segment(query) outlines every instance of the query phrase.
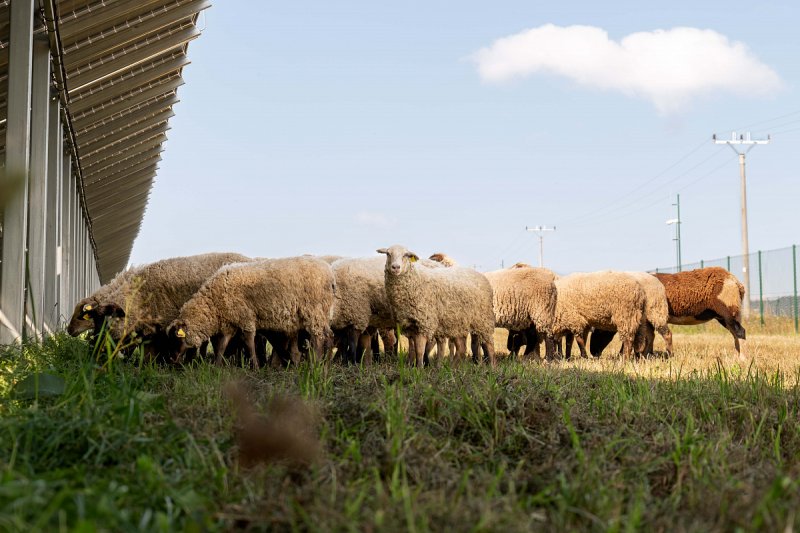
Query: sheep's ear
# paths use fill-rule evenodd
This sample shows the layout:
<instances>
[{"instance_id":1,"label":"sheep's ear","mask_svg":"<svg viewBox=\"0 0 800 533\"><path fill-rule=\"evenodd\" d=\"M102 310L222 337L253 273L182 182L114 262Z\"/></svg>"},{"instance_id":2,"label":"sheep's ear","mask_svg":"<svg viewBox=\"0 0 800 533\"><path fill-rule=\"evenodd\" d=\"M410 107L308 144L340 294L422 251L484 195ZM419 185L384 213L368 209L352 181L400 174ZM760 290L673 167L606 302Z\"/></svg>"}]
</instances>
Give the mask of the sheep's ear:
<instances>
[{"instance_id":1,"label":"sheep's ear","mask_svg":"<svg viewBox=\"0 0 800 533\"><path fill-rule=\"evenodd\" d=\"M411 263L416 262L420 259L419 258L416 254L412 253L410 253L409 257Z\"/></svg>"},{"instance_id":2,"label":"sheep's ear","mask_svg":"<svg viewBox=\"0 0 800 533\"><path fill-rule=\"evenodd\" d=\"M388 255L389 252L387 248L381 248L376 250L377 253L384 254Z\"/></svg>"},{"instance_id":3,"label":"sheep's ear","mask_svg":"<svg viewBox=\"0 0 800 533\"><path fill-rule=\"evenodd\" d=\"M111 304L106 304L100 307L99 311L102 316L108 316L112 317L121 318L125 317L125 311L121 307L114 303L109 303Z\"/></svg>"},{"instance_id":4,"label":"sheep's ear","mask_svg":"<svg viewBox=\"0 0 800 533\"><path fill-rule=\"evenodd\" d=\"M94 307L90 304L86 304L82 307L82 311L85 312L91 311Z\"/></svg>"}]
</instances>

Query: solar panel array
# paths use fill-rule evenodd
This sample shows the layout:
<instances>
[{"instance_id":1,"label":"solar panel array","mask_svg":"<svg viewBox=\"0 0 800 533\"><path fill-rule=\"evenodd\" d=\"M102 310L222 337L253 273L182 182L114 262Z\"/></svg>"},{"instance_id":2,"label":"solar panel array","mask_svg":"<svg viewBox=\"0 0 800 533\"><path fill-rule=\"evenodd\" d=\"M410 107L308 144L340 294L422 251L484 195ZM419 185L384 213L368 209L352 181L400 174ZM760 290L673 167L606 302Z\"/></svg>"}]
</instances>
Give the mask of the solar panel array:
<instances>
[{"instance_id":1,"label":"solar panel array","mask_svg":"<svg viewBox=\"0 0 800 533\"><path fill-rule=\"evenodd\" d=\"M90 2L83 0L42 0L38 6L34 38L48 38L52 57L54 91L62 101L66 143L73 156L73 173L77 176L101 280L107 281L127 265L134 240L138 234L166 139L179 87L183 84L182 70L188 64L187 51L188 43L199 36L198 15L211 4L206 0L105 0ZM0 158L5 150L5 134L8 69L10 0L0 1L0 141Z\"/></svg>"}]
</instances>

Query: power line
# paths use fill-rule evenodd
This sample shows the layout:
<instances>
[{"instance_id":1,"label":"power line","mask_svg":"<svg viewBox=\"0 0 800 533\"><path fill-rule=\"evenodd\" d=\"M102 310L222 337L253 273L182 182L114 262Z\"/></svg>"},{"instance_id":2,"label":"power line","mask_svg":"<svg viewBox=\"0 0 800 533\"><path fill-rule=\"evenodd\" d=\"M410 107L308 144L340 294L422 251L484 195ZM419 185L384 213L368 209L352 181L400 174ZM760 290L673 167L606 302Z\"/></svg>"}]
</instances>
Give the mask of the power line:
<instances>
[{"instance_id":1,"label":"power line","mask_svg":"<svg viewBox=\"0 0 800 533\"><path fill-rule=\"evenodd\" d=\"M754 126L764 124L790 116L800 114L800 110L796 110L791 112L771 118L746 125L736 129L743 130L750 129Z\"/></svg>"},{"instance_id":2,"label":"power line","mask_svg":"<svg viewBox=\"0 0 800 533\"><path fill-rule=\"evenodd\" d=\"M651 178L648 179L627 192L619 196L614 200L591 213L580 215L566 222L566 224L571 224L577 221L581 221L609 209L615 209L615 204L631 196L638 191L655 181L674 168L691 156L708 143L704 140L675 162Z\"/></svg>"},{"instance_id":3,"label":"power line","mask_svg":"<svg viewBox=\"0 0 800 533\"><path fill-rule=\"evenodd\" d=\"M613 217L596 219L589 222L571 226L571 228L577 228L596 225L601 222L603 223L615 221L630 216L630 215L654 206L668 200L669 196L666 196L649 203ZM687 189L691 186L707 178L725 166L729 164L728 159L719 165L700 177L687 183L681 187L677 188L676 191L683 191Z\"/></svg>"},{"instance_id":4,"label":"power line","mask_svg":"<svg viewBox=\"0 0 800 533\"><path fill-rule=\"evenodd\" d=\"M623 210L638 203L643 200L656 194L661 194L662 190L667 188L672 184L709 161L720 156L722 152L716 151L698 163L689 168L680 174L669 180L665 181L655 188L631 201L619 206L614 207L613 211ZM599 209L593 213L575 218L570 225L572 227L584 226L589 224L593 224L602 219L610 213L603 213L604 209Z\"/></svg>"}]
</instances>

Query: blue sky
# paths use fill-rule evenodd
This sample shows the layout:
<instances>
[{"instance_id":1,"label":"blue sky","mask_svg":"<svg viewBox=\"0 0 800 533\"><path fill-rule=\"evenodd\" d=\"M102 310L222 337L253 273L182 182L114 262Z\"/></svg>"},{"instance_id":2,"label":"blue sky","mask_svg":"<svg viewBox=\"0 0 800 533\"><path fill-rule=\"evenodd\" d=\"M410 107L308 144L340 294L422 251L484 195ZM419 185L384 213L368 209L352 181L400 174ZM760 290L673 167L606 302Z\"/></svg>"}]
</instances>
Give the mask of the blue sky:
<instances>
[{"instance_id":1,"label":"blue sky","mask_svg":"<svg viewBox=\"0 0 800 533\"><path fill-rule=\"evenodd\" d=\"M189 58L162 163L131 261L137 263L207 251L236 251L254 256L275 257L302 254L370 255L378 248L399 242L424 255L443 250L465 264L488 270L519 261L537 262L537 239L523 228L543 223L558 229L545 237L545 265L559 272L604 269L643 269L674 264L673 229L664 222L674 216L674 194L681 193L683 253L685 263L740 253L738 162L730 147L712 145L710 134L749 129L755 137L773 132L773 142L748 153L748 192L751 251L798 244L800 182L797 177L800 106L797 91L800 74L799 3L674 2L642 7L643 2L401 2L227 2L215 4L200 21L204 34L189 46ZM736 60L720 79L742 79L693 94L675 109L664 110L643 90L608 87L637 76L595 61L596 47L580 48L572 30L563 32L565 42L548 57L552 66L497 82L482 77L474 54L501 39L549 24L559 29L580 25L606 31L610 42L618 42L631 34L684 27L710 31L745 45L754 68ZM696 46L700 79L711 69L701 59L727 69L716 48ZM659 64L646 50L628 54L637 69ZM559 54L578 54L574 77L552 70L570 62ZM516 49L522 62L551 43L538 41L536 49ZM603 80L576 81L587 67ZM762 66L776 75L778 83L756 74ZM644 84L670 87L668 74L660 84L645 76Z\"/></svg>"}]
</instances>

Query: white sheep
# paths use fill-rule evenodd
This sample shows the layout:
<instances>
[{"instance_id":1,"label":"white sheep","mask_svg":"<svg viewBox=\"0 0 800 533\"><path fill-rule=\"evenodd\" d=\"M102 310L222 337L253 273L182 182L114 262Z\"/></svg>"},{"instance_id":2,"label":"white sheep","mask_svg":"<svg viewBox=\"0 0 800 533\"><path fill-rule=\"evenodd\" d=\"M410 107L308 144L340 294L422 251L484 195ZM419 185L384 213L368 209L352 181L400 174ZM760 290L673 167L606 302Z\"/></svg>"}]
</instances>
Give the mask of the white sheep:
<instances>
[{"instance_id":1,"label":"white sheep","mask_svg":"<svg viewBox=\"0 0 800 533\"><path fill-rule=\"evenodd\" d=\"M413 341L412 359L418 367L423 365L426 343L438 335L455 339L458 358L466 354L466 335L473 334L473 357L478 358L477 346L481 345L493 366L495 362L493 339L494 323L491 286L485 277L474 270L460 267L434 268L418 265L419 256L399 244L376 251L386 255L385 270L385 284L388 300L395 319L399 325Z\"/></svg>"},{"instance_id":2,"label":"white sheep","mask_svg":"<svg viewBox=\"0 0 800 533\"><path fill-rule=\"evenodd\" d=\"M384 260L380 257L348 258L340 259L332 263L337 288L331 327L335 334L347 342L343 347L348 361L356 362L359 354L372 351L371 340L378 330L393 330L395 324L386 294L384 278ZM390 337L385 334L383 339L388 352L394 347L386 345Z\"/></svg>"},{"instance_id":3,"label":"white sheep","mask_svg":"<svg viewBox=\"0 0 800 533\"><path fill-rule=\"evenodd\" d=\"M314 355L323 355L325 341L330 335L329 323L333 312L335 281L330 264L312 257L293 257L284 259L261 260L221 268L183 305L178 316L170 325L167 332L174 346L174 354L178 360L187 348L200 346L204 341L214 338L218 364L220 364L228 342L237 332L243 335L253 366L259 367L255 345L255 334L259 330L284 334L290 344L289 349L293 360L299 360L298 340L301 330L308 333Z\"/></svg>"},{"instance_id":4,"label":"white sheep","mask_svg":"<svg viewBox=\"0 0 800 533\"><path fill-rule=\"evenodd\" d=\"M527 342L526 355L532 354L538 357L538 346L541 338L545 341L547 358L554 357L555 349L553 338L553 323L556 310L557 294L555 283L556 276L552 271L542 268L528 267L515 267L484 273L491 285L493 292L493 304L496 327L508 329L511 336L514 332L525 331Z\"/></svg>"},{"instance_id":5,"label":"white sheep","mask_svg":"<svg viewBox=\"0 0 800 533\"><path fill-rule=\"evenodd\" d=\"M619 272L604 271L588 273L577 273L556 279L557 299L555 319L553 328L556 338L567 333L567 358L571 344L570 335L576 337L582 357L586 357L586 339L592 327L607 331L618 331L622 342L623 357L627 358L632 355L634 339L644 316L645 295L641 285L631 276Z\"/></svg>"},{"instance_id":6,"label":"white sheep","mask_svg":"<svg viewBox=\"0 0 800 533\"><path fill-rule=\"evenodd\" d=\"M669 312L665 289L662 283L654 276L645 272L629 271L624 273L633 277L643 288L646 300L644 316L636 337L634 349L637 354L646 355L653 352L654 337L656 330L665 340L667 356L672 354L672 334L668 326ZM610 343L614 336L614 332L596 329L592 332L590 344L590 353L598 357L605 347Z\"/></svg>"}]
</instances>

